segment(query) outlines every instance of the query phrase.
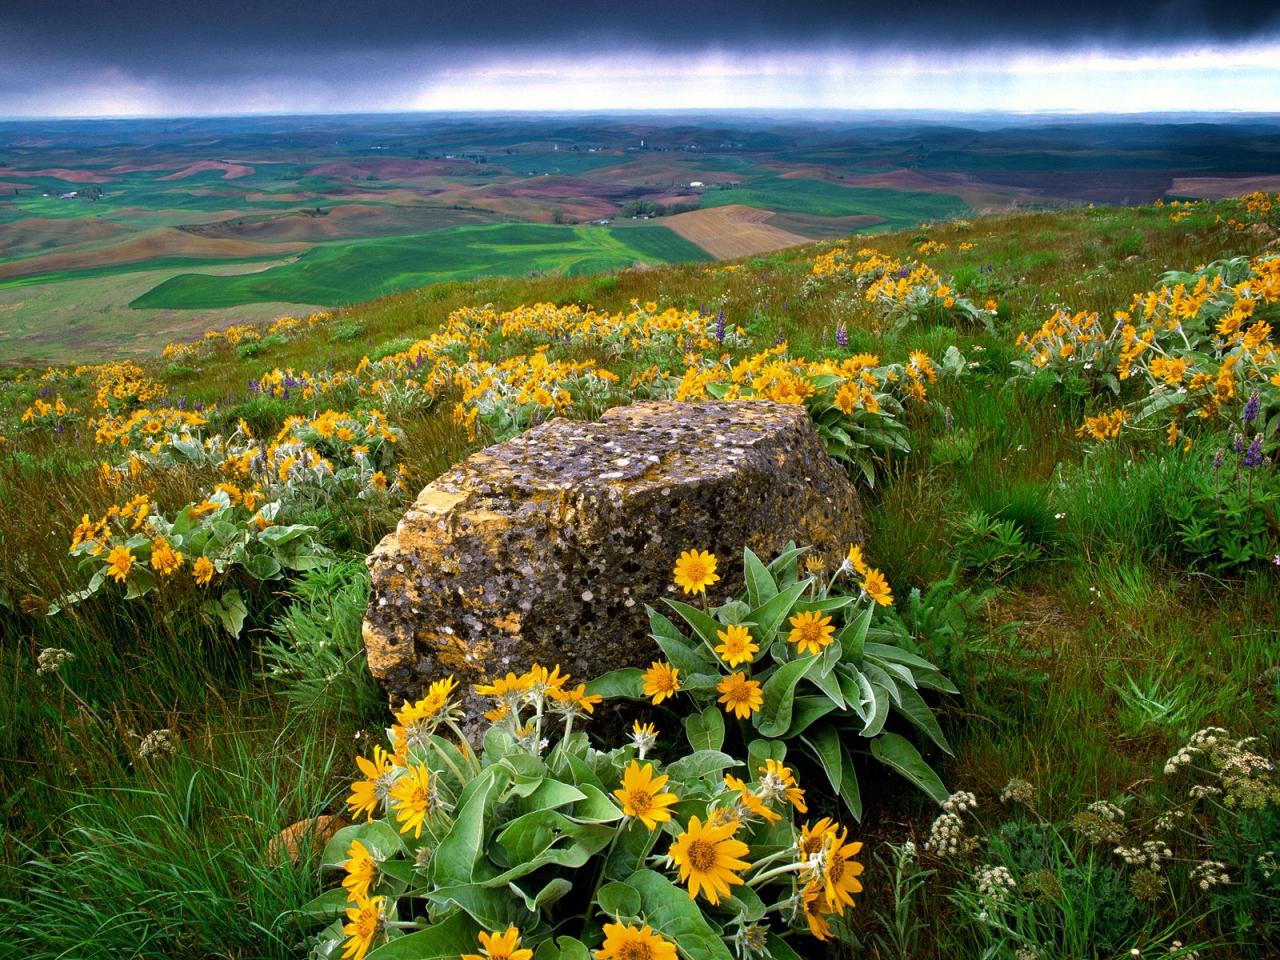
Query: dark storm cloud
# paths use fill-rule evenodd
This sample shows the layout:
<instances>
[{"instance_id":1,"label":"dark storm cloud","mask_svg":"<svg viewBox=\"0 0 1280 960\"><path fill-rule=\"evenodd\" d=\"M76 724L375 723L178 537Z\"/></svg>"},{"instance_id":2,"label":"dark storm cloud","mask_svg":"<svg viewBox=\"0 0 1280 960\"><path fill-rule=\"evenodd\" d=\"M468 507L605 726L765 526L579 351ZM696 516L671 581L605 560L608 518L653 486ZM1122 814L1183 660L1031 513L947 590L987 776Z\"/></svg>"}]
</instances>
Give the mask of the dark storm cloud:
<instances>
[{"instance_id":1,"label":"dark storm cloud","mask_svg":"<svg viewBox=\"0 0 1280 960\"><path fill-rule=\"evenodd\" d=\"M365 57L412 48L465 57L503 49L614 49L633 44L652 50L741 49L829 45L875 46L908 44L917 49L987 46L1050 47L1090 44L1129 46L1238 42L1275 35L1280 28L1280 5L1275 2L1127 2L1120 0L1041 4L1025 0L853 2L753 0L651 0L635 3L601 0L549 3L424 2L420 0L388 0L363 4L346 0L267 2L260 0L154 0L113 4L81 0L12 0L0 6L0 34L8 36L13 53L112 63L131 70L242 70L250 58L259 71L272 70L271 54L288 60L348 54Z\"/></svg>"}]
</instances>

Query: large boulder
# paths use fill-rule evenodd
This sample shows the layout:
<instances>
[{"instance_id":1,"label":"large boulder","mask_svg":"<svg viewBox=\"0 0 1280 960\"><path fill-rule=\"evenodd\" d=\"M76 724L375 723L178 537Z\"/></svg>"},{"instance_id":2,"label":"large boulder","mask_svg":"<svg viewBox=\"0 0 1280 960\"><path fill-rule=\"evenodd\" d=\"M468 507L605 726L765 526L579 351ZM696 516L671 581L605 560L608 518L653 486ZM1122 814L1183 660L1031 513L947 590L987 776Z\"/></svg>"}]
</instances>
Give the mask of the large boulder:
<instances>
[{"instance_id":1,"label":"large boulder","mask_svg":"<svg viewBox=\"0 0 1280 960\"><path fill-rule=\"evenodd\" d=\"M767 560L791 541L810 545L830 564L838 564L846 546L860 538L862 519L858 497L844 471L829 458L803 406L759 401L649 402L609 410L597 423L556 419L475 454L425 488L397 526L368 558L373 591L363 630L370 666L395 703L420 696L425 682L452 673L466 684L535 663L558 664L581 680L624 666L648 664L658 649L648 636L645 606L671 594L674 563L682 550L697 548L717 554L722 580L710 590L717 603L741 589L741 554L745 544ZM468 714L474 718L480 703L468 692Z\"/></svg>"}]
</instances>

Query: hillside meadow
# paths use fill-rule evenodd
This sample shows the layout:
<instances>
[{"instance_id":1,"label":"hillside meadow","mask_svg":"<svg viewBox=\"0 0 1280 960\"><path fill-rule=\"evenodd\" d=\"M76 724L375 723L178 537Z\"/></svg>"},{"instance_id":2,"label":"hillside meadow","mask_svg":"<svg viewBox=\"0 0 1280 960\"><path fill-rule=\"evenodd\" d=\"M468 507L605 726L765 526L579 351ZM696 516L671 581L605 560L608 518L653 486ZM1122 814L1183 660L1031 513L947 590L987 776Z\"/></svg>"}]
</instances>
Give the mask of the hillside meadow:
<instances>
[{"instance_id":1,"label":"hillside meadow","mask_svg":"<svg viewBox=\"0 0 1280 960\"><path fill-rule=\"evenodd\" d=\"M22 957L420 957L517 955L508 925L536 957L661 956L1104 958L1273 957L1280 942L1280 791L1273 763L1279 689L1280 478L1277 473L1280 196L1017 214L914 226L941 209L903 208L898 232L830 240L741 261L615 270L635 246L659 242L638 226L582 253L585 275L457 278L335 310L215 329L129 362L87 355L63 369L6 371L0 402L0 611L5 625L0 730L3 825L0 897L11 948ZM360 630L370 588L362 560L422 486L472 452L552 416L590 417L633 399L714 397L801 403L862 494L869 533L835 569L803 555L708 557L695 542L671 576L684 606L652 597L661 652L652 669L567 680L547 664L492 682L492 726L481 750L459 745L453 685L446 678L392 715L365 665ZM285 826L324 815L350 822L336 837L282 843ZM713 573L745 565L744 596L712 608ZM240 277L206 277L173 297L222 296ZM285 268L303 300L313 251Z\"/></svg>"}]
</instances>

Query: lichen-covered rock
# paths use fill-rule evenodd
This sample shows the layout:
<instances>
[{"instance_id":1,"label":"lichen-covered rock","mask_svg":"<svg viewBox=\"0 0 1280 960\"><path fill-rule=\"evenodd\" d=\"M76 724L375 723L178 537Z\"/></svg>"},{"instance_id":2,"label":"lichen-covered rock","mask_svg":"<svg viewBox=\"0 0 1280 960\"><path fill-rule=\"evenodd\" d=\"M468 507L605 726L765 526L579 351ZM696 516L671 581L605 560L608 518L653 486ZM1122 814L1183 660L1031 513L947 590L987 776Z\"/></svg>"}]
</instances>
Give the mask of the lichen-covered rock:
<instances>
[{"instance_id":1,"label":"lichen-covered rock","mask_svg":"<svg viewBox=\"0 0 1280 960\"><path fill-rule=\"evenodd\" d=\"M827 454L803 406L756 401L650 402L612 409L595 423L557 419L474 455L425 488L399 524L369 558L373 595L363 628L371 668L395 702L419 696L425 682L452 673L468 684L507 670L524 671L534 662L557 664L584 680L620 666L648 664L658 649L648 637L645 606L672 592L672 569L681 550L696 548L716 553L722 580L711 589L716 603L741 589L741 553L745 544L767 559L794 539L835 565L862 529L859 500L845 473ZM474 717L480 705L469 692L468 713Z\"/></svg>"}]
</instances>

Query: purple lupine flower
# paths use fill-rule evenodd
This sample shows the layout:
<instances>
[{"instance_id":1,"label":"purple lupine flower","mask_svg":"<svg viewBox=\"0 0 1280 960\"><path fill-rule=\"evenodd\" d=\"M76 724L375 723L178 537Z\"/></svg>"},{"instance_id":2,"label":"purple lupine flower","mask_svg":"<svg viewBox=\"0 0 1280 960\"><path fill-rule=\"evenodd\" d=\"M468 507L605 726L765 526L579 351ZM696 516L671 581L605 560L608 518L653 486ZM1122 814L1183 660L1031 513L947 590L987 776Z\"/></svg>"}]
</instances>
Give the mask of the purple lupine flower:
<instances>
[{"instance_id":1,"label":"purple lupine flower","mask_svg":"<svg viewBox=\"0 0 1280 960\"><path fill-rule=\"evenodd\" d=\"M784 334L780 329L776 335L774 343L775 346L779 346L783 344L785 340Z\"/></svg>"},{"instance_id":2,"label":"purple lupine flower","mask_svg":"<svg viewBox=\"0 0 1280 960\"><path fill-rule=\"evenodd\" d=\"M1260 410L1260 394L1258 390L1254 390L1249 397L1244 408L1243 415L1243 423L1248 424L1253 423L1256 419Z\"/></svg>"},{"instance_id":3,"label":"purple lupine flower","mask_svg":"<svg viewBox=\"0 0 1280 960\"><path fill-rule=\"evenodd\" d=\"M899 279L903 279L907 278L910 274L910 269L904 266L897 272L896 277Z\"/></svg>"},{"instance_id":4,"label":"purple lupine flower","mask_svg":"<svg viewBox=\"0 0 1280 960\"><path fill-rule=\"evenodd\" d=\"M715 338L718 342L723 343L726 332L726 316L722 307L718 312L715 327Z\"/></svg>"},{"instance_id":5,"label":"purple lupine flower","mask_svg":"<svg viewBox=\"0 0 1280 960\"><path fill-rule=\"evenodd\" d=\"M789 297L788 299L784 299L783 308L784 312L789 310Z\"/></svg>"},{"instance_id":6,"label":"purple lupine flower","mask_svg":"<svg viewBox=\"0 0 1280 960\"><path fill-rule=\"evenodd\" d=\"M1236 433L1233 438L1233 452L1238 455L1241 454L1244 449L1244 434Z\"/></svg>"},{"instance_id":7,"label":"purple lupine flower","mask_svg":"<svg viewBox=\"0 0 1280 960\"><path fill-rule=\"evenodd\" d=\"M698 312L700 317L705 317L707 314L707 310L705 304L700 304L698 308Z\"/></svg>"},{"instance_id":8,"label":"purple lupine flower","mask_svg":"<svg viewBox=\"0 0 1280 960\"><path fill-rule=\"evenodd\" d=\"M1262 466L1264 461L1262 455L1262 435L1257 433L1246 451L1241 465L1246 468L1254 468Z\"/></svg>"},{"instance_id":9,"label":"purple lupine flower","mask_svg":"<svg viewBox=\"0 0 1280 960\"><path fill-rule=\"evenodd\" d=\"M847 348L849 343L848 331L845 325L842 323L837 326L835 333L835 343L841 348Z\"/></svg>"},{"instance_id":10,"label":"purple lupine flower","mask_svg":"<svg viewBox=\"0 0 1280 960\"><path fill-rule=\"evenodd\" d=\"M1219 447L1216 453L1213 462L1213 469L1215 473L1220 470L1225 459L1225 448Z\"/></svg>"},{"instance_id":11,"label":"purple lupine flower","mask_svg":"<svg viewBox=\"0 0 1280 960\"><path fill-rule=\"evenodd\" d=\"M258 381L250 378L248 382L249 391L256 396L259 392L260 388Z\"/></svg>"}]
</instances>

